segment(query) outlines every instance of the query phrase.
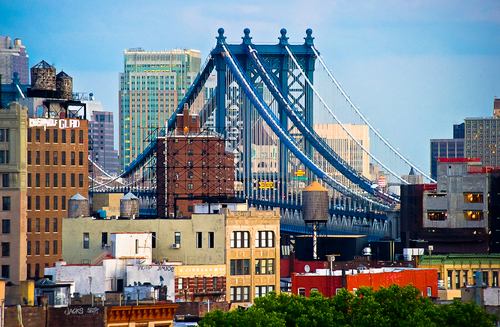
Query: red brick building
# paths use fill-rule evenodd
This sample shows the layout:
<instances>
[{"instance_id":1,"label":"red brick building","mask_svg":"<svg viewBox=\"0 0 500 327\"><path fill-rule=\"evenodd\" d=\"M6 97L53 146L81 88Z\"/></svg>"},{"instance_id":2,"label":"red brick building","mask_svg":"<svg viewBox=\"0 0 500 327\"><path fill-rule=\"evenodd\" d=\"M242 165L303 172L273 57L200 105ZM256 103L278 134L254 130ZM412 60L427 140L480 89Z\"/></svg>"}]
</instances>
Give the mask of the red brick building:
<instances>
[{"instance_id":1,"label":"red brick building","mask_svg":"<svg viewBox=\"0 0 500 327\"><path fill-rule=\"evenodd\" d=\"M364 269L359 272L354 269L346 271L345 279L342 275L342 271L331 271L328 269L317 269L315 273L309 273L301 274L293 273L291 281L292 283L292 293L309 297L311 291L317 291L327 297L335 296L340 289L345 288L350 291L354 291L358 289L362 286L373 287L375 291L381 287L388 288L391 284L396 284L400 286L406 286L410 284L419 289L423 296L438 297L438 285L437 269L399 268L377 268L375 269Z\"/></svg>"},{"instance_id":2,"label":"red brick building","mask_svg":"<svg viewBox=\"0 0 500 327\"><path fill-rule=\"evenodd\" d=\"M225 143L218 135L208 132L201 132L199 125L199 116L190 114L186 108L182 115L177 116L177 129L164 138L159 138L157 146L157 167L158 217L164 216L174 218L190 217L194 210L194 204L203 202L211 198L220 199L234 196L234 154L226 152Z\"/></svg>"},{"instance_id":3,"label":"red brick building","mask_svg":"<svg viewBox=\"0 0 500 327\"><path fill-rule=\"evenodd\" d=\"M62 219L68 217L68 200L74 195L78 193L88 199L88 129L87 120L79 119L64 119L28 118L27 139L27 278L34 278L43 277L44 267L53 265L62 258L62 236L61 231Z\"/></svg>"}]
</instances>

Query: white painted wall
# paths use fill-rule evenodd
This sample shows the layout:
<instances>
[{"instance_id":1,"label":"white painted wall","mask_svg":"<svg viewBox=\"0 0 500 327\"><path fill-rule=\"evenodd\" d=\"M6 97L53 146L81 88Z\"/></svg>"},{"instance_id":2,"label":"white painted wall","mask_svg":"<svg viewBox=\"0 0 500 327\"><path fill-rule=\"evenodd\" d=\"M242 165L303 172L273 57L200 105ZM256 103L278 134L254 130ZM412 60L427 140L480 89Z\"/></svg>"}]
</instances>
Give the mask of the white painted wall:
<instances>
[{"instance_id":1,"label":"white painted wall","mask_svg":"<svg viewBox=\"0 0 500 327\"><path fill-rule=\"evenodd\" d=\"M114 258L118 259L125 258L144 258L143 264L151 264L152 256L152 233L112 233L110 238L112 243L113 250L113 254Z\"/></svg>"},{"instance_id":2,"label":"white painted wall","mask_svg":"<svg viewBox=\"0 0 500 327\"><path fill-rule=\"evenodd\" d=\"M131 266L129 264L126 268L127 272L127 282L126 286L134 286L134 282L143 284L146 283L150 283L154 286L161 286L160 275L163 279L163 285L168 287L167 295L167 299L174 301L175 299L175 284L174 286L175 278L175 271L174 266L154 265L135 265Z\"/></svg>"}]
</instances>

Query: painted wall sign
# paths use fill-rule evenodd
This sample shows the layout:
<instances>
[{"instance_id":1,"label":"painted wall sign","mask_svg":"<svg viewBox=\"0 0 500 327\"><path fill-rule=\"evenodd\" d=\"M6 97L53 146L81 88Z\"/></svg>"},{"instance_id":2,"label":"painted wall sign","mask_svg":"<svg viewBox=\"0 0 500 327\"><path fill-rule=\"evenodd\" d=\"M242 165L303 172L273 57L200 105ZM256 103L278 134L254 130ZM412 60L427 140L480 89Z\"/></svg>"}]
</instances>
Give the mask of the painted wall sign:
<instances>
[{"instance_id":1,"label":"painted wall sign","mask_svg":"<svg viewBox=\"0 0 500 327\"><path fill-rule=\"evenodd\" d=\"M44 127L44 131L47 127L57 127L60 129L70 129L79 128L80 126L80 120L76 119L59 119L37 118L29 118L29 127Z\"/></svg>"}]
</instances>

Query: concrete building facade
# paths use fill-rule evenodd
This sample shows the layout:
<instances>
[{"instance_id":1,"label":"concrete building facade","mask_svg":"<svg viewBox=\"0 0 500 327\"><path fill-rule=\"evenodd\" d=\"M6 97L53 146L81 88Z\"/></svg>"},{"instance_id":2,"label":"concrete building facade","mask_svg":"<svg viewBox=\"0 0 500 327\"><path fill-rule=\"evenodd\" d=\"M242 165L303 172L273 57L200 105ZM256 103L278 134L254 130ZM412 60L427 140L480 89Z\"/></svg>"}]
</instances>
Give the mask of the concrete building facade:
<instances>
[{"instance_id":1,"label":"concrete building facade","mask_svg":"<svg viewBox=\"0 0 500 327\"><path fill-rule=\"evenodd\" d=\"M247 305L253 303L253 299L267 294L272 291L280 293L280 214L278 209L274 211L256 211L254 207L247 211L236 211L226 210L226 238L225 242L226 256L226 269L229 273L227 278L226 295L226 301L233 303L231 308L235 308L240 305Z\"/></svg>"},{"instance_id":2,"label":"concrete building facade","mask_svg":"<svg viewBox=\"0 0 500 327\"><path fill-rule=\"evenodd\" d=\"M17 285L26 278L26 237L27 227L26 223L27 201L27 169L26 160L27 146L26 142L27 128L27 109L16 103L12 102L9 109L0 109L0 219L2 224L0 233L1 253L1 277Z\"/></svg>"},{"instance_id":3,"label":"concrete building facade","mask_svg":"<svg viewBox=\"0 0 500 327\"><path fill-rule=\"evenodd\" d=\"M152 251L152 259L157 262L168 261L181 262L186 265L196 264L200 265L221 264L225 263L224 253L225 239L225 219L223 214L195 214L189 219L157 219L153 220L133 219L96 219L92 217L66 218L62 220L62 246L63 260L71 264L89 263L106 251L106 247L111 245L111 233L121 233L138 232L151 233ZM81 242L74 242L81 239L88 238L88 245Z\"/></svg>"},{"instance_id":4,"label":"concrete building facade","mask_svg":"<svg viewBox=\"0 0 500 327\"><path fill-rule=\"evenodd\" d=\"M196 50L146 51L139 49L124 50L124 72L120 74L120 91L119 95L120 111L120 157L121 169L125 169L149 144L148 139L149 134L154 132L158 127L163 127L186 93L200 70L201 66L200 52Z\"/></svg>"}]
</instances>

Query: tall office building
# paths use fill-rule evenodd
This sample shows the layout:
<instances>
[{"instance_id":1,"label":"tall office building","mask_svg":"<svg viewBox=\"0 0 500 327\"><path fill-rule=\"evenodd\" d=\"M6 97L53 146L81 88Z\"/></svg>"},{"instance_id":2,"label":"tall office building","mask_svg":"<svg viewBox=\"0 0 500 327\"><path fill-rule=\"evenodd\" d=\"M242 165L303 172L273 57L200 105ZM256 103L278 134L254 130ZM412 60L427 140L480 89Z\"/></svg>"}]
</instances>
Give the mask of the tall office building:
<instances>
[{"instance_id":1,"label":"tall office building","mask_svg":"<svg viewBox=\"0 0 500 327\"><path fill-rule=\"evenodd\" d=\"M437 176L437 163L439 158L464 158L464 143L465 127L465 123L460 124L455 124L453 127L453 139L430 139L431 163L430 162L431 169L431 177L436 180Z\"/></svg>"},{"instance_id":2,"label":"tall office building","mask_svg":"<svg viewBox=\"0 0 500 327\"><path fill-rule=\"evenodd\" d=\"M147 138L150 133L154 133L157 128L163 127L186 93L200 70L201 64L200 52L196 50L146 51L139 49L128 49L124 53L124 72L120 74L120 155L121 169L125 169L148 145Z\"/></svg>"},{"instance_id":3,"label":"tall office building","mask_svg":"<svg viewBox=\"0 0 500 327\"><path fill-rule=\"evenodd\" d=\"M114 136L113 113L106 111L101 111L99 112L94 112L92 119L89 123L89 150L92 160L107 173L116 177L119 171L118 152L114 148Z\"/></svg>"},{"instance_id":4,"label":"tall office building","mask_svg":"<svg viewBox=\"0 0 500 327\"><path fill-rule=\"evenodd\" d=\"M11 84L14 80L14 72L17 72L18 77L21 84L28 84L29 80L29 63L25 48L21 43L21 39L15 38L13 44L10 37L6 37L0 36L0 73L2 76L2 84Z\"/></svg>"},{"instance_id":5,"label":"tall office building","mask_svg":"<svg viewBox=\"0 0 500 327\"><path fill-rule=\"evenodd\" d=\"M465 157L470 158L480 158L484 166L493 167L500 167L500 154L497 148L498 144L497 139L500 140L500 99L494 99L494 108L493 117L489 118L465 118Z\"/></svg>"}]
</instances>

